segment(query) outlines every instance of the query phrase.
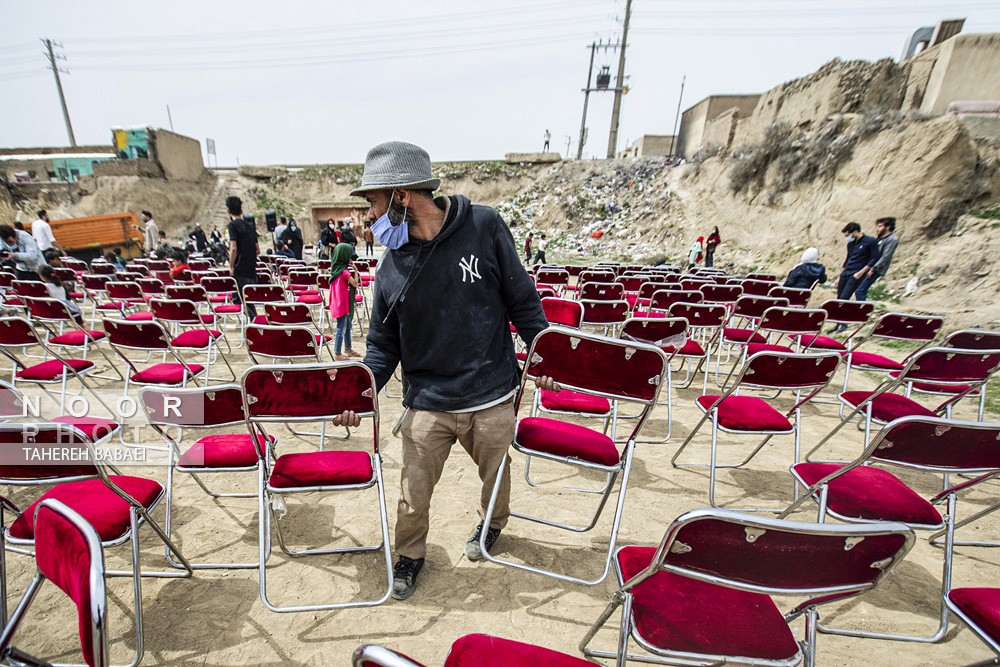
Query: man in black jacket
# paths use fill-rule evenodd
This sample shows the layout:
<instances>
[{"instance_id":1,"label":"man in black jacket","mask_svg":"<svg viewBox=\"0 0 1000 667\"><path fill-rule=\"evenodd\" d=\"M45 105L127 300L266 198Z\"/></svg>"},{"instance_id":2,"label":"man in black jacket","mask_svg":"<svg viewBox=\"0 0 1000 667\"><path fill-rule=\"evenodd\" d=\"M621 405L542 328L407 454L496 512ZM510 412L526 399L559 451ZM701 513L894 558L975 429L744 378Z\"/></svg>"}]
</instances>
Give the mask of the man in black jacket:
<instances>
[{"instance_id":1,"label":"man in black jacket","mask_svg":"<svg viewBox=\"0 0 1000 667\"><path fill-rule=\"evenodd\" d=\"M407 383L402 405L408 408L401 425L402 449L401 493L395 530L395 550L399 558L394 569L393 598L404 599L411 595L425 558L431 495L456 439L476 462L481 480L480 523L464 550L471 561L483 558L479 545L481 531L485 529L487 550L494 544L509 516L509 466L505 469L491 524L485 528L482 521L500 464L515 434L515 396L520 376L507 317L528 345L547 324L535 287L522 266L511 232L495 209L473 205L465 196L433 197L440 180L433 177L428 153L413 144L390 142L375 147L367 155L361 186L350 194L367 198L373 232L387 248L379 265L364 363L372 370L380 391L400 364ZM361 421L348 412L339 419L355 425Z\"/></svg>"},{"instance_id":2,"label":"man in black jacket","mask_svg":"<svg viewBox=\"0 0 1000 667\"><path fill-rule=\"evenodd\" d=\"M856 222L849 222L842 230L847 246L847 255L837 282L837 299L849 300L860 284L862 280L878 259L878 247L876 239L862 233L860 224ZM847 329L847 324L838 324L827 333L841 333Z\"/></svg>"}]
</instances>

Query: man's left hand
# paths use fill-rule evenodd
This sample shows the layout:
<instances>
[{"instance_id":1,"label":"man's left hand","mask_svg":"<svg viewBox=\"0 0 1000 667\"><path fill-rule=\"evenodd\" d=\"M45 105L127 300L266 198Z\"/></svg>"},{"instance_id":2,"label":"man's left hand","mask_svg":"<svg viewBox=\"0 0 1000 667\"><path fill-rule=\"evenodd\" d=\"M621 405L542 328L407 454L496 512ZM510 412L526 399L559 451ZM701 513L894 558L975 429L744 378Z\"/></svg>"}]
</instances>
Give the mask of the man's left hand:
<instances>
[{"instance_id":1,"label":"man's left hand","mask_svg":"<svg viewBox=\"0 0 1000 667\"><path fill-rule=\"evenodd\" d=\"M562 389L560 385L552 378L548 376L540 376L535 379L535 387L548 391L560 392Z\"/></svg>"}]
</instances>

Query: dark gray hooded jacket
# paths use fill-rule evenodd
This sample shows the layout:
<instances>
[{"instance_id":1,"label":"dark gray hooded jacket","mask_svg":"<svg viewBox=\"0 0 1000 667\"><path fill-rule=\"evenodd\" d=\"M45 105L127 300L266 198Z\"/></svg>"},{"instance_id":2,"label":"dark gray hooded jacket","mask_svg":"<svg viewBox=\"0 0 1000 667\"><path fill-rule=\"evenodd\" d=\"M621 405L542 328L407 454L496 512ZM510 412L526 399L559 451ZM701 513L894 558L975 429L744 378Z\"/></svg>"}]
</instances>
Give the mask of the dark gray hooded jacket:
<instances>
[{"instance_id":1,"label":"dark gray hooded jacket","mask_svg":"<svg viewBox=\"0 0 1000 667\"><path fill-rule=\"evenodd\" d=\"M372 368L379 390L386 384L397 365L401 365L407 384L403 405L421 410L454 411L486 404L516 390L520 374L509 326L512 322L527 345L548 325L535 287L521 263L511 232L499 214L490 207L472 205L467 197L452 194L448 213L440 233L431 241L413 239L396 250L386 250L378 266L364 363Z\"/></svg>"}]
</instances>

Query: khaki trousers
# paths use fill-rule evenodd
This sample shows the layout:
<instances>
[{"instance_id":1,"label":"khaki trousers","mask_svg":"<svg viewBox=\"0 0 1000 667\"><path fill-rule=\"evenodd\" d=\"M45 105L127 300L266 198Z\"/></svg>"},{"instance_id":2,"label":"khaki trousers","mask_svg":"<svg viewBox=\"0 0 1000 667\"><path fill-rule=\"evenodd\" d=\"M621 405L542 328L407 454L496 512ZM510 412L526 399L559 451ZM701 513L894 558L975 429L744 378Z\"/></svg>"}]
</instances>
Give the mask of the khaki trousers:
<instances>
[{"instance_id":1,"label":"khaki trousers","mask_svg":"<svg viewBox=\"0 0 1000 667\"><path fill-rule=\"evenodd\" d=\"M414 559L425 558L431 497L456 439L477 464L482 484L479 513L480 519L484 519L501 461L506 457L514 436L515 414L512 398L503 404L473 412L455 413L409 410L401 426L402 450L401 490L395 529L395 554ZM490 527L503 529L509 517L510 471L509 465L505 468Z\"/></svg>"}]
</instances>

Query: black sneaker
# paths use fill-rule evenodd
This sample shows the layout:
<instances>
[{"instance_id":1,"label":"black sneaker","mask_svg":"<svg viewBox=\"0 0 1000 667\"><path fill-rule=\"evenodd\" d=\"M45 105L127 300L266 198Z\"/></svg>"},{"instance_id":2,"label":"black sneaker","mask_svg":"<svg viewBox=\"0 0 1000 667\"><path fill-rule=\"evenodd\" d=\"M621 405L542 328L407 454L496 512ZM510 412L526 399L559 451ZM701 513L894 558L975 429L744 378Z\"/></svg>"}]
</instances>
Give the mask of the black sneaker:
<instances>
[{"instance_id":1,"label":"black sneaker","mask_svg":"<svg viewBox=\"0 0 1000 667\"><path fill-rule=\"evenodd\" d=\"M466 544L465 549L465 554L469 560L475 561L485 558L480 547L480 540L484 522L481 521L478 525L474 534ZM491 550L501 532L501 529L488 528L485 540L485 544L487 552Z\"/></svg>"},{"instance_id":2,"label":"black sneaker","mask_svg":"<svg viewBox=\"0 0 1000 667\"><path fill-rule=\"evenodd\" d=\"M827 331L827 334L837 334L846 331L847 327L843 324L838 324L834 326L834 327Z\"/></svg>"},{"instance_id":3,"label":"black sneaker","mask_svg":"<svg viewBox=\"0 0 1000 667\"><path fill-rule=\"evenodd\" d=\"M393 570L393 586L392 597L397 600L404 600L411 596L415 589L417 576L418 576L425 562L425 558L415 559L411 559L404 556L400 556Z\"/></svg>"}]
</instances>

